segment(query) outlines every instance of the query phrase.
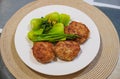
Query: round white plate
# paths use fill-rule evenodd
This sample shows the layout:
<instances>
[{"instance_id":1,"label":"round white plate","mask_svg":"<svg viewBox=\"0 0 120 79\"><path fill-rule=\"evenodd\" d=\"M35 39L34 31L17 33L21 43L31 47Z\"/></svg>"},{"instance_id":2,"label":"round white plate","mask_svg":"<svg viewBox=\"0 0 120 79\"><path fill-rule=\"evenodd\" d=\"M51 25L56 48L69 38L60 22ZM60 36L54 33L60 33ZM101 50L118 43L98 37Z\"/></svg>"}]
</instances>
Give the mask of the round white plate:
<instances>
[{"instance_id":1,"label":"round white plate","mask_svg":"<svg viewBox=\"0 0 120 79\"><path fill-rule=\"evenodd\" d=\"M97 27L90 17L83 12L77 9L71 7L60 5L48 5L50 6L46 6L38 8L32 11L25 16L18 25L15 35L14 42L15 40L15 46L18 54L24 63L29 67L38 72L49 75L54 75L56 76L61 75L65 75L73 73L78 71L82 69L88 65L96 56L99 50L100 44L100 38L99 33ZM90 36L88 40L83 44L79 47L81 47L81 50L79 55L75 60L68 62L59 60L55 62L53 62L46 64L42 64L37 61L34 57L31 50L32 46L31 42L27 40L27 33L30 31L29 26L31 19L36 18L42 17L49 13L54 12L56 11L60 13L65 13L70 15L71 16L71 20L81 22L83 23L89 28L90 32Z\"/></svg>"}]
</instances>

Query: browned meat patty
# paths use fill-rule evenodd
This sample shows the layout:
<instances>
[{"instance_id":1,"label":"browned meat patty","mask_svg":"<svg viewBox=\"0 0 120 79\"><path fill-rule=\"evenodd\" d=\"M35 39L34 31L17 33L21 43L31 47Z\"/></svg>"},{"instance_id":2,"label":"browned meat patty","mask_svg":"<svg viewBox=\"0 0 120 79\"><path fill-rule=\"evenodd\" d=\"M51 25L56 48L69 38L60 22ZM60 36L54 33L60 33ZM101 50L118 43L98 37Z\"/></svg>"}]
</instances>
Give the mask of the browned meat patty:
<instances>
[{"instance_id":1,"label":"browned meat patty","mask_svg":"<svg viewBox=\"0 0 120 79\"><path fill-rule=\"evenodd\" d=\"M74 41L59 41L55 46L55 50L54 48L56 56L60 59L67 61L70 61L76 58L77 57L80 50L80 46L79 43L78 43Z\"/></svg>"},{"instance_id":2,"label":"browned meat patty","mask_svg":"<svg viewBox=\"0 0 120 79\"><path fill-rule=\"evenodd\" d=\"M80 36L80 38L78 38L75 40L81 44L83 43L88 39L90 31L89 30L86 26L86 25L83 24L78 22L72 21L69 26L66 26L65 29L65 33L68 34L76 34Z\"/></svg>"},{"instance_id":3,"label":"browned meat patty","mask_svg":"<svg viewBox=\"0 0 120 79\"><path fill-rule=\"evenodd\" d=\"M54 52L54 48L53 50L54 47L52 43L46 42L36 42L35 44L34 42L33 49L32 47L34 57L40 62L43 63L47 63L52 61L52 59L53 61L55 57Z\"/></svg>"}]
</instances>

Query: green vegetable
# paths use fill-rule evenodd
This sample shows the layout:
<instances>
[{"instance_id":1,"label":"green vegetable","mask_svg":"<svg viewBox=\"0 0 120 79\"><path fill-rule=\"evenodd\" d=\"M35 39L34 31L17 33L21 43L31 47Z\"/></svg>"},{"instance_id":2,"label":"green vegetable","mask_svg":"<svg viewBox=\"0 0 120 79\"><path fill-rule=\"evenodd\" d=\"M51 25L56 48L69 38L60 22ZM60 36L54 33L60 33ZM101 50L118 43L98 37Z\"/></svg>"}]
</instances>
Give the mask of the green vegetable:
<instances>
[{"instance_id":1,"label":"green vegetable","mask_svg":"<svg viewBox=\"0 0 120 79\"><path fill-rule=\"evenodd\" d=\"M32 41L35 39L34 34L33 30L32 32L31 30L29 33L28 31L27 37Z\"/></svg>"},{"instance_id":2,"label":"green vegetable","mask_svg":"<svg viewBox=\"0 0 120 79\"><path fill-rule=\"evenodd\" d=\"M32 30L37 31L35 30L43 29L43 33L47 33L52 27L53 25L50 23L49 23L47 19L43 17L39 18L35 18L31 20L31 22Z\"/></svg>"},{"instance_id":3,"label":"green vegetable","mask_svg":"<svg viewBox=\"0 0 120 79\"><path fill-rule=\"evenodd\" d=\"M64 34L64 25L61 23L56 23L50 30L48 33L49 34Z\"/></svg>"},{"instance_id":4,"label":"green vegetable","mask_svg":"<svg viewBox=\"0 0 120 79\"><path fill-rule=\"evenodd\" d=\"M43 33L48 33L48 32L52 27L53 25L46 20L42 21L40 28L43 29Z\"/></svg>"},{"instance_id":5,"label":"green vegetable","mask_svg":"<svg viewBox=\"0 0 120 79\"><path fill-rule=\"evenodd\" d=\"M51 13L45 16L45 17L48 21L50 23L54 24L58 22L59 22L59 13L58 12L54 12L52 13Z\"/></svg>"},{"instance_id":6,"label":"green vegetable","mask_svg":"<svg viewBox=\"0 0 120 79\"><path fill-rule=\"evenodd\" d=\"M70 16L66 14L60 14L57 12L53 12L49 14L44 17L38 18L36 18L32 19L30 23L32 27L31 30L32 31L29 31L27 36L30 40L34 42L41 41L55 42L58 41L70 39L74 39L78 37L77 35L71 34L64 34L64 26L67 26L69 24L70 20Z\"/></svg>"},{"instance_id":7,"label":"green vegetable","mask_svg":"<svg viewBox=\"0 0 120 79\"><path fill-rule=\"evenodd\" d=\"M55 42L57 41L69 39L74 39L78 37L77 35L69 34L42 34L40 35L32 35L32 38L30 40L34 42L41 41ZM62 39L65 38L67 39Z\"/></svg>"},{"instance_id":8,"label":"green vegetable","mask_svg":"<svg viewBox=\"0 0 120 79\"><path fill-rule=\"evenodd\" d=\"M40 30L32 31L34 35L41 35L43 33L43 29L38 29Z\"/></svg>"},{"instance_id":9,"label":"green vegetable","mask_svg":"<svg viewBox=\"0 0 120 79\"><path fill-rule=\"evenodd\" d=\"M33 30L37 30L41 28L40 27L41 23L42 23L40 18L35 18L31 20L32 31Z\"/></svg>"},{"instance_id":10,"label":"green vegetable","mask_svg":"<svg viewBox=\"0 0 120 79\"><path fill-rule=\"evenodd\" d=\"M70 21L70 16L66 14L60 14L60 23L63 23L65 25L63 26L68 26L68 25Z\"/></svg>"},{"instance_id":11,"label":"green vegetable","mask_svg":"<svg viewBox=\"0 0 120 79\"><path fill-rule=\"evenodd\" d=\"M28 37L30 40L34 40L36 38L33 36L41 35L43 33L43 29L40 29L35 31L33 30L32 29L29 33L28 31Z\"/></svg>"}]
</instances>

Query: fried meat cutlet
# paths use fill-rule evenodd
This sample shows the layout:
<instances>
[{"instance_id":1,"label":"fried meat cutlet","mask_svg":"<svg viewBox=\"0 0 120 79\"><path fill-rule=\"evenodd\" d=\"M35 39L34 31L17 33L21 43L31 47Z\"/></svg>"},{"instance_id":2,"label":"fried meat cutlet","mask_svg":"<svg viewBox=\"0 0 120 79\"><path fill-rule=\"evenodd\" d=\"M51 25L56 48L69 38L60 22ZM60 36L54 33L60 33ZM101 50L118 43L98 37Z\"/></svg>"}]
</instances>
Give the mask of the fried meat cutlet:
<instances>
[{"instance_id":1,"label":"fried meat cutlet","mask_svg":"<svg viewBox=\"0 0 120 79\"><path fill-rule=\"evenodd\" d=\"M71 61L77 57L80 51L80 47L79 43L78 43L74 41L60 41L55 45L55 49L54 49L56 56L60 59L67 61Z\"/></svg>"},{"instance_id":2,"label":"fried meat cutlet","mask_svg":"<svg viewBox=\"0 0 120 79\"><path fill-rule=\"evenodd\" d=\"M42 63L48 63L54 60L55 57L54 52L54 47L52 43L48 42L37 42L35 43L34 44L32 50L33 50L33 54L37 61L41 62Z\"/></svg>"},{"instance_id":3,"label":"fried meat cutlet","mask_svg":"<svg viewBox=\"0 0 120 79\"><path fill-rule=\"evenodd\" d=\"M73 21L72 21L69 26L66 26L65 29L65 33L68 34L76 34L80 36L80 37L75 40L81 44L83 43L88 39L90 31L89 30L86 25L79 22Z\"/></svg>"}]
</instances>

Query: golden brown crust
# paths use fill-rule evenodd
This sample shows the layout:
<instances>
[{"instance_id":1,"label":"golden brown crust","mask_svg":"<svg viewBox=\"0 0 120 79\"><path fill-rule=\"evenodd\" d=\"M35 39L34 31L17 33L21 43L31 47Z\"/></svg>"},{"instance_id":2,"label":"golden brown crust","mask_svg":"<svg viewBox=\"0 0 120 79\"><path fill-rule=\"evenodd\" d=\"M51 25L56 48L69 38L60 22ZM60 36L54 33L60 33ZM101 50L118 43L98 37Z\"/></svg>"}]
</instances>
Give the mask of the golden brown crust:
<instances>
[{"instance_id":1,"label":"golden brown crust","mask_svg":"<svg viewBox=\"0 0 120 79\"><path fill-rule=\"evenodd\" d=\"M54 47L53 44L48 42L38 42L34 43L32 50L33 50L33 54L34 56L37 60L38 61L42 63L47 63L52 61L52 59L53 61L55 57L54 53L54 49L53 51Z\"/></svg>"},{"instance_id":2,"label":"golden brown crust","mask_svg":"<svg viewBox=\"0 0 120 79\"><path fill-rule=\"evenodd\" d=\"M66 26L65 29L65 33L68 34L76 34L80 36L80 38L78 38L75 40L81 44L83 43L88 39L90 31L89 30L86 26L86 25L78 22L72 21L69 26Z\"/></svg>"},{"instance_id":3,"label":"golden brown crust","mask_svg":"<svg viewBox=\"0 0 120 79\"><path fill-rule=\"evenodd\" d=\"M72 21L69 26L66 26L64 31L65 31L66 34L76 34L80 36L80 37L75 39L73 42L73 40L69 41L71 40L64 41L60 41L54 46L52 43L48 42L38 42L34 43L32 50L33 50L33 54L34 56L37 60L38 61L42 63L47 63L52 61L57 57L60 59L67 61L71 61L75 59L78 55L80 51L80 45L78 45L83 43L88 39L90 31L89 30L86 26L86 25L83 24L78 22Z\"/></svg>"},{"instance_id":4,"label":"golden brown crust","mask_svg":"<svg viewBox=\"0 0 120 79\"><path fill-rule=\"evenodd\" d=\"M55 52L55 53L57 56L59 58L66 61L70 61L76 58L77 57L80 50L80 47L78 43L74 41L62 41L58 42L55 46L55 50L54 48Z\"/></svg>"}]
</instances>

